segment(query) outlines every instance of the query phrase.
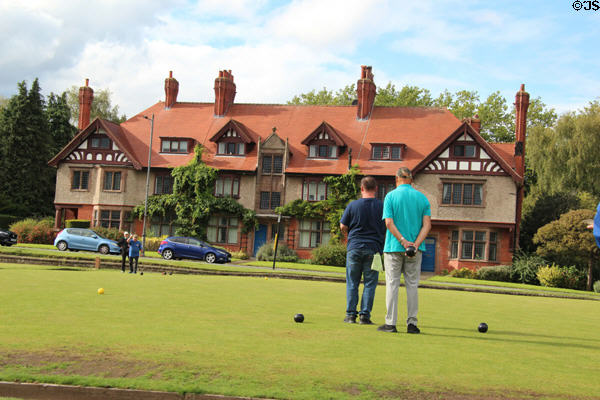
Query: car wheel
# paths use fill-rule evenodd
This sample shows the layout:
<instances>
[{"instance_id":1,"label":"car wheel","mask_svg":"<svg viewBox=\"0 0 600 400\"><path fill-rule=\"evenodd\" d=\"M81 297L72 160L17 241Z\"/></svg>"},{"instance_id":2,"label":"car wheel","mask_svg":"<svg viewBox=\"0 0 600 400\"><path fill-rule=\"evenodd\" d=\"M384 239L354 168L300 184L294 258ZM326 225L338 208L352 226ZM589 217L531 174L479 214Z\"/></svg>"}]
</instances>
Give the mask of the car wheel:
<instances>
[{"instance_id":1,"label":"car wheel","mask_svg":"<svg viewBox=\"0 0 600 400\"><path fill-rule=\"evenodd\" d=\"M213 253L207 253L205 256L205 261L208 263L214 263L216 260L216 255Z\"/></svg>"},{"instance_id":2,"label":"car wheel","mask_svg":"<svg viewBox=\"0 0 600 400\"><path fill-rule=\"evenodd\" d=\"M172 250L170 249L166 249L162 251L162 257L166 260L171 260L175 257L172 256L174 255Z\"/></svg>"},{"instance_id":3,"label":"car wheel","mask_svg":"<svg viewBox=\"0 0 600 400\"><path fill-rule=\"evenodd\" d=\"M99 252L102 254L108 254L110 250L108 246L106 245L101 245L99 248Z\"/></svg>"},{"instance_id":4,"label":"car wheel","mask_svg":"<svg viewBox=\"0 0 600 400\"><path fill-rule=\"evenodd\" d=\"M56 246L59 251L66 251L68 248L68 246L66 242L64 241L59 241Z\"/></svg>"}]
</instances>

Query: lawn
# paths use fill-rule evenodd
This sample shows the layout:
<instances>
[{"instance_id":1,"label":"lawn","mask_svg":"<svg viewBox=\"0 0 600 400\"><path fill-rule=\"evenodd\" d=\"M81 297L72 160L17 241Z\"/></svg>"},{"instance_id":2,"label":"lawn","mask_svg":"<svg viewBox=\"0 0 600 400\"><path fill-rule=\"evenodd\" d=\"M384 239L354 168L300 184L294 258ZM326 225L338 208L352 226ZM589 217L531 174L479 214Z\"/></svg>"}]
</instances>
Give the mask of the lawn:
<instances>
[{"instance_id":1,"label":"lawn","mask_svg":"<svg viewBox=\"0 0 600 400\"><path fill-rule=\"evenodd\" d=\"M470 398L541 398L600 399L600 334L600 301L502 295L430 289L420 290L420 335L380 333L375 326L344 325L345 284L339 283L239 277L164 275L157 274L131 275L112 270L61 271L49 267L0 264L0 380L17 380L291 399ZM383 323L385 288L377 288L373 318L376 323ZM405 318L405 296L401 289L399 319ZM476 327L483 320L491 327L487 334L478 333ZM303 324L293 323L293 314L300 312L307 318ZM99 287L105 288L105 295L96 294Z\"/></svg>"}]
</instances>

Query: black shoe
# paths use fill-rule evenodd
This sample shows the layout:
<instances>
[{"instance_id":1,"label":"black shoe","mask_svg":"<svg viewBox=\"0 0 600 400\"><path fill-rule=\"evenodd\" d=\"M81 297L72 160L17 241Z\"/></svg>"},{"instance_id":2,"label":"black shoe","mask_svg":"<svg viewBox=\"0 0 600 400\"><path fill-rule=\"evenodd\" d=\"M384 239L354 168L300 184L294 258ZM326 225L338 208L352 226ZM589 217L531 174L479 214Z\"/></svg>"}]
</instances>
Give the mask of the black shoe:
<instances>
[{"instance_id":1,"label":"black shoe","mask_svg":"<svg viewBox=\"0 0 600 400\"><path fill-rule=\"evenodd\" d=\"M373 325L373 323L367 315L360 315L359 322L362 325Z\"/></svg>"},{"instance_id":2,"label":"black shoe","mask_svg":"<svg viewBox=\"0 0 600 400\"><path fill-rule=\"evenodd\" d=\"M356 323L356 316L346 316L344 320L345 323L349 323L353 324Z\"/></svg>"},{"instance_id":3,"label":"black shoe","mask_svg":"<svg viewBox=\"0 0 600 400\"><path fill-rule=\"evenodd\" d=\"M420 330L416 325L412 324L408 324L407 329L407 333L412 334L419 334L420 332Z\"/></svg>"},{"instance_id":4,"label":"black shoe","mask_svg":"<svg viewBox=\"0 0 600 400\"><path fill-rule=\"evenodd\" d=\"M395 325L389 325L385 324L380 326L376 329L379 331L393 333L397 333L397 330Z\"/></svg>"}]
</instances>

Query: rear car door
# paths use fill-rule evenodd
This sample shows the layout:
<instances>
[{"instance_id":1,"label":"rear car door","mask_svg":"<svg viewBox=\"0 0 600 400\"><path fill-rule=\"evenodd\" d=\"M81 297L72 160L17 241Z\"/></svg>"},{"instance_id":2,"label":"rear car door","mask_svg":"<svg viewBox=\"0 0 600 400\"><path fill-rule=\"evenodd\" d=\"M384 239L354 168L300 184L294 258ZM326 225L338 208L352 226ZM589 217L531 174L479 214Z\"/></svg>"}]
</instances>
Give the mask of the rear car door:
<instances>
[{"instance_id":1,"label":"rear car door","mask_svg":"<svg viewBox=\"0 0 600 400\"><path fill-rule=\"evenodd\" d=\"M204 256L206 252L206 248L204 245L204 243L194 238L188 238L189 243L189 247L190 257L193 258L200 259L204 259Z\"/></svg>"}]
</instances>

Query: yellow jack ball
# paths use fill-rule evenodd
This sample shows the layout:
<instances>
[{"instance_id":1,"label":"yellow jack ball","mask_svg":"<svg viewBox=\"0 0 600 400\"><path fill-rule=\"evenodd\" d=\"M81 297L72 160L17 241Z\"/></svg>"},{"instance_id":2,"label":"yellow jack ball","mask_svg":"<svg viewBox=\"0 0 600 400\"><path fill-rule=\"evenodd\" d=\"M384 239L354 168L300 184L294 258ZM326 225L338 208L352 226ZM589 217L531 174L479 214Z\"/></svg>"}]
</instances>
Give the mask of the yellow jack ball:
<instances>
[{"instance_id":1,"label":"yellow jack ball","mask_svg":"<svg viewBox=\"0 0 600 400\"><path fill-rule=\"evenodd\" d=\"M99 288L97 292L99 293L97 294L104 294L104 289L103 288Z\"/></svg>"}]
</instances>

